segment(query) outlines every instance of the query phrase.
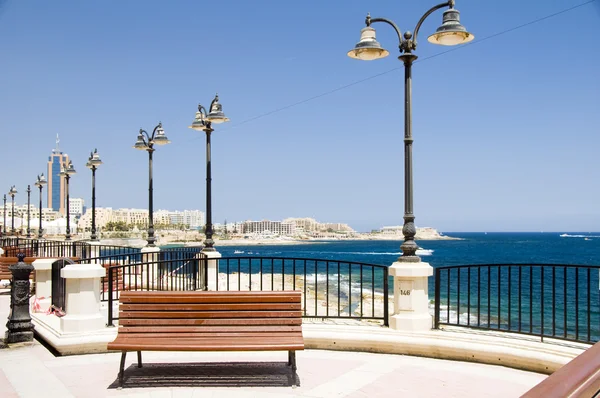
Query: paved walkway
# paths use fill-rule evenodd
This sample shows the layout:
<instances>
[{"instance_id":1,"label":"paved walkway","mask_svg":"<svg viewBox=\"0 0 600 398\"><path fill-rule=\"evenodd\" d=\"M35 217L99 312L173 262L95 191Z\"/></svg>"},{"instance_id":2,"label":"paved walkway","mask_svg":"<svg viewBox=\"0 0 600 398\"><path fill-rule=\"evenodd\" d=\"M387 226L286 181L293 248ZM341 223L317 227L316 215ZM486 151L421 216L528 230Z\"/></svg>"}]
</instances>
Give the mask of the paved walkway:
<instances>
[{"instance_id":1,"label":"paved walkway","mask_svg":"<svg viewBox=\"0 0 600 398\"><path fill-rule=\"evenodd\" d=\"M297 353L298 373L294 376L285 364L288 355L284 352L201 353L171 352L143 352L144 367L139 370L135 364L135 353L129 354L126 364L125 389L116 390L120 353L94 354L76 356L56 357L38 342L19 346L0 350L0 389L2 397L140 397L243 397L324 397L380 398L387 397L518 397L547 376L498 366L387 354L379 354L318 350L308 350ZM299 385L293 389L294 378Z\"/></svg>"}]
</instances>

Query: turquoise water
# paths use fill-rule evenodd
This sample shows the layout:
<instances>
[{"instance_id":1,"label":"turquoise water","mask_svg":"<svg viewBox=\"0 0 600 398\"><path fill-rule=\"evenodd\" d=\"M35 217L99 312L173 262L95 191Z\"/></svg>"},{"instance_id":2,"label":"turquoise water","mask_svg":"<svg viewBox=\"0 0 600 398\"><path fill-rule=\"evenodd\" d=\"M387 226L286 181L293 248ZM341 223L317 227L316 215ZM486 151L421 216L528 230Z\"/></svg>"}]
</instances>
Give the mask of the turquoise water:
<instances>
[{"instance_id":1,"label":"turquoise water","mask_svg":"<svg viewBox=\"0 0 600 398\"><path fill-rule=\"evenodd\" d=\"M423 249L422 261L430 263L434 267L469 264L528 263L575 264L584 265L600 265L600 233L570 233L566 237L562 232L542 233L449 233L445 235L462 238L457 240L418 241L419 246ZM401 241L374 241L334 241L289 245L258 245L222 246L217 249L224 257L247 256L276 257L291 257L342 260L384 265L391 265L401 253L400 247ZM235 254L236 250L244 253Z\"/></svg>"}]
</instances>

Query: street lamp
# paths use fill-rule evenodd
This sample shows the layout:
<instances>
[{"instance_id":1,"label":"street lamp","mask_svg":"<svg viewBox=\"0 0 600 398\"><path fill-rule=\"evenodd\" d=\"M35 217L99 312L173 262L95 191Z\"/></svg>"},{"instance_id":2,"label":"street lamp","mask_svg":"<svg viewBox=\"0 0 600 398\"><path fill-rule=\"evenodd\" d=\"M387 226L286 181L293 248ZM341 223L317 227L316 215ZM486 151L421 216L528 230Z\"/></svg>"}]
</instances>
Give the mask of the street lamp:
<instances>
[{"instance_id":1,"label":"street lamp","mask_svg":"<svg viewBox=\"0 0 600 398\"><path fill-rule=\"evenodd\" d=\"M12 200L12 208L11 227L11 234L14 235L15 235L14 221L14 196L18 193L14 185L10 188L10 189L8 194L11 196Z\"/></svg>"},{"instance_id":2,"label":"street lamp","mask_svg":"<svg viewBox=\"0 0 600 398\"><path fill-rule=\"evenodd\" d=\"M6 233L6 198L6 194L4 194L3 201L4 218L3 223L3 235L7 234Z\"/></svg>"},{"instance_id":3,"label":"street lamp","mask_svg":"<svg viewBox=\"0 0 600 398\"><path fill-rule=\"evenodd\" d=\"M30 185L28 185L27 190L27 232L26 236L27 238L31 238L30 221L30 198L31 190Z\"/></svg>"},{"instance_id":4,"label":"street lamp","mask_svg":"<svg viewBox=\"0 0 600 398\"><path fill-rule=\"evenodd\" d=\"M98 240L96 233L95 216L95 174L97 167L103 163L100 158L95 148L93 153L91 153L87 163L86 162L86 167L90 168L92 172L92 214L91 237L92 242Z\"/></svg>"},{"instance_id":5,"label":"street lamp","mask_svg":"<svg viewBox=\"0 0 600 398\"><path fill-rule=\"evenodd\" d=\"M402 36L401 31L395 23L385 18L371 18L369 13L366 18L366 27L361 30L361 38L354 48L347 53L348 57L364 60L372 60L385 57L390 54L376 41L375 29L371 27L371 23L384 22L392 26L396 32L399 40L399 49L401 54L398 58L405 64L405 120L404 127L405 131L404 140L405 155L404 178L405 199L403 232L404 241L401 247L403 254L398 260L406 262L419 262L420 258L416 254L418 247L414 240L416 230L414 222L413 203L412 147L413 140L412 135L412 106L411 102L412 90L411 68L413 63L418 57L411 52L417 48L417 38L420 27L426 18L435 11L445 7L450 8L443 13L443 24L428 39L430 43L445 45L455 45L470 42L475 38L459 23L459 11L454 8L455 1L451 0L434 6L424 14L418 22L414 30L414 34L408 31Z\"/></svg>"},{"instance_id":6,"label":"street lamp","mask_svg":"<svg viewBox=\"0 0 600 398\"><path fill-rule=\"evenodd\" d=\"M217 94L211 103L208 112L202 105L198 105L198 110L196 113L195 120L189 128L199 131L204 131L206 134L206 212L205 239L203 251L215 251L214 247L212 219L211 196L211 149L210 138L211 134L214 130L212 127L212 122L217 124L229 121L222 111L222 106L219 101Z\"/></svg>"},{"instance_id":7,"label":"street lamp","mask_svg":"<svg viewBox=\"0 0 600 398\"><path fill-rule=\"evenodd\" d=\"M167 138L160 122L154 129L151 136L144 130L140 129L136 142L133 148L147 151L149 155L149 220L147 244L148 247L154 247L155 238L154 234L153 215L153 188L152 165L152 155L155 150L153 145L163 145L171 143Z\"/></svg>"},{"instance_id":8,"label":"street lamp","mask_svg":"<svg viewBox=\"0 0 600 398\"><path fill-rule=\"evenodd\" d=\"M65 240L71 240L70 227L70 207L69 186L69 182L72 175L77 174L73 166L72 161L69 161L68 165L64 164L59 175L65 177L66 186L65 184L66 192L66 229Z\"/></svg>"},{"instance_id":9,"label":"street lamp","mask_svg":"<svg viewBox=\"0 0 600 398\"><path fill-rule=\"evenodd\" d=\"M42 190L43 186L47 183L46 178L45 179L43 172L42 174L37 176L37 180L35 184L39 189L39 220L38 239L42 239L43 236L42 231Z\"/></svg>"}]
</instances>

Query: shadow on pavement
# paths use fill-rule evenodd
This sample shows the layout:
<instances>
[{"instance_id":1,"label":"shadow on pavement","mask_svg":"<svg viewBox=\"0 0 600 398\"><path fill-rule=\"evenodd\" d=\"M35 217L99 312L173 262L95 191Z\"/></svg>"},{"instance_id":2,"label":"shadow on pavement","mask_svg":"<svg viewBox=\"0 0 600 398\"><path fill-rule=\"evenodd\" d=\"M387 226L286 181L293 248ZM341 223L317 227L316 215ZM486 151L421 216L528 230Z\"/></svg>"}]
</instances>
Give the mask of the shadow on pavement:
<instances>
[{"instance_id":1,"label":"shadow on pavement","mask_svg":"<svg viewBox=\"0 0 600 398\"><path fill-rule=\"evenodd\" d=\"M139 369L135 363L125 369L123 388L166 387L285 387L300 386L299 376L285 362L218 362L216 363L154 363L145 364ZM117 379L107 388L115 390L118 386L118 380Z\"/></svg>"}]
</instances>

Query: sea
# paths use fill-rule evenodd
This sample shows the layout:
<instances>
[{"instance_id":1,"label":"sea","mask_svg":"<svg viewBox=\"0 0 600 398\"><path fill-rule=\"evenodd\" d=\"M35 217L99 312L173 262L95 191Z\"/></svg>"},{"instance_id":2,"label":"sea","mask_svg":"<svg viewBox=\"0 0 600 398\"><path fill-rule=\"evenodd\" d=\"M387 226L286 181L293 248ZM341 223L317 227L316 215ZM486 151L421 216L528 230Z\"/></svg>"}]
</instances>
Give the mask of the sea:
<instances>
[{"instance_id":1,"label":"sea","mask_svg":"<svg viewBox=\"0 0 600 398\"><path fill-rule=\"evenodd\" d=\"M429 240L417 241L420 248L417 253L423 261L434 267L474 264L549 264L572 265L593 265L600 266L600 232L545 232L541 233L519 232L487 232L457 233L448 232L444 234L460 240ZM248 256L326 259L348 261L382 265L391 265L402 253L400 247L402 240L330 240L307 243L278 245L249 245L221 246L217 248L223 257Z\"/></svg>"}]
</instances>

